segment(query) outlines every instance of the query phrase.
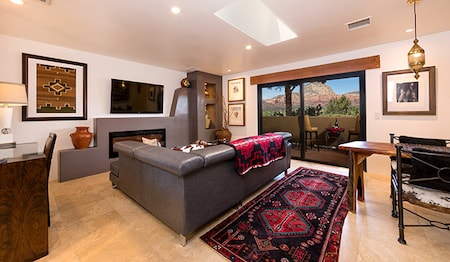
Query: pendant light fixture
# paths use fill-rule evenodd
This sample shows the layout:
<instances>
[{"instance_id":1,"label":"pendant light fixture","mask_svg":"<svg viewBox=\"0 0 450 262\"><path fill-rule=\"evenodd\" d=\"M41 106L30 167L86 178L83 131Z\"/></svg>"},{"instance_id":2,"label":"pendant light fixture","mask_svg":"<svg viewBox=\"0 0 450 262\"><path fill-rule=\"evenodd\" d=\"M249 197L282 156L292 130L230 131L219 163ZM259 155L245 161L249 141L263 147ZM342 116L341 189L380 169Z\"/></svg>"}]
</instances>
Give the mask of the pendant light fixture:
<instances>
[{"instance_id":1,"label":"pendant light fixture","mask_svg":"<svg viewBox=\"0 0 450 262\"><path fill-rule=\"evenodd\" d=\"M414 44L408 53L408 61L409 67L415 74L415 78L418 79L419 77L419 72L423 67L425 63L425 52L423 48L422 48L418 45L416 19L416 3L420 1L421 0L407 0L407 3L413 3L414 5L414 30L415 38L413 42Z\"/></svg>"}]
</instances>

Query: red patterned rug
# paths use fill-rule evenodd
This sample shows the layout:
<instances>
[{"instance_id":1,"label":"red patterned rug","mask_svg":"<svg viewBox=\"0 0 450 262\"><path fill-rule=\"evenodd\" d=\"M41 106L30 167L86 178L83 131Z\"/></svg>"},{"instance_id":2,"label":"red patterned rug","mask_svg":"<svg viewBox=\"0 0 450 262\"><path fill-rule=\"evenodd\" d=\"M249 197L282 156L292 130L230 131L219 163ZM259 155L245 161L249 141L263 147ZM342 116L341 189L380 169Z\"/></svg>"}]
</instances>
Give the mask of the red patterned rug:
<instances>
[{"instance_id":1,"label":"red patterned rug","mask_svg":"<svg viewBox=\"0 0 450 262\"><path fill-rule=\"evenodd\" d=\"M299 168L271 186L200 238L231 261L337 261L343 224L348 210L346 197L348 177L317 170L303 168Z\"/></svg>"}]
</instances>

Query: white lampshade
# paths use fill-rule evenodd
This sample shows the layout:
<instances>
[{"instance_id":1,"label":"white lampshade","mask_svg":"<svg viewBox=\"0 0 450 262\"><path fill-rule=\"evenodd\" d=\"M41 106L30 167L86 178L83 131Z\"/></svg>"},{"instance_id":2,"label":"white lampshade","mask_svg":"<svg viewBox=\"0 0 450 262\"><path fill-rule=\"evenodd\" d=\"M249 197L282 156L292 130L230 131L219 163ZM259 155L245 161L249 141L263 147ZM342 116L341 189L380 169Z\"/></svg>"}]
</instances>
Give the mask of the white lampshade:
<instances>
[{"instance_id":1,"label":"white lampshade","mask_svg":"<svg viewBox=\"0 0 450 262\"><path fill-rule=\"evenodd\" d=\"M25 87L25 85L16 83L0 82L0 105L15 106L22 106L27 105L27 97Z\"/></svg>"},{"instance_id":2,"label":"white lampshade","mask_svg":"<svg viewBox=\"0 0 450 262\"><path fill-rule=\"evenodd\" d=\"M23 106L27 104L27 97L25 87L25 85L21 84L4 82L0 82L0 107L0 125L1 130L0 139L0 144L5 143L9 143L13 142L13 137L9 130L11 127L12 117L13 111L11 106Z\"/></svg>"}]
</instances>

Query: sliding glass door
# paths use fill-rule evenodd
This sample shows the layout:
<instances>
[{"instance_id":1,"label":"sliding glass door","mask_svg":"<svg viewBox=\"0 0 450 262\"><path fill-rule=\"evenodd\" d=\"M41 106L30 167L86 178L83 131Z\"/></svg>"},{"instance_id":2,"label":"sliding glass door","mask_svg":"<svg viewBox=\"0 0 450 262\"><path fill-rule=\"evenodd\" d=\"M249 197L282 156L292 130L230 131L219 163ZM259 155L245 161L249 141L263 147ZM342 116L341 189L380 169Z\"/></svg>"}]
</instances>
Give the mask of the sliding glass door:
<instances>
[{"instance_id":1,"label":"sliding glass door","mask_svg":"<svg viewBox=\"0 0 450 262\"><path fill-rule=\"evenodd\" d=\"M310 79L301 79L293 81L268 84L258 86L259 133L279 131L287 131L293 134L293 158L342 166L346 166L348 162L347 152L336 149L339 144L352 140L365 140L365 75L363 71L352 73L342 74Z\"/></svg>"}]
</instances>

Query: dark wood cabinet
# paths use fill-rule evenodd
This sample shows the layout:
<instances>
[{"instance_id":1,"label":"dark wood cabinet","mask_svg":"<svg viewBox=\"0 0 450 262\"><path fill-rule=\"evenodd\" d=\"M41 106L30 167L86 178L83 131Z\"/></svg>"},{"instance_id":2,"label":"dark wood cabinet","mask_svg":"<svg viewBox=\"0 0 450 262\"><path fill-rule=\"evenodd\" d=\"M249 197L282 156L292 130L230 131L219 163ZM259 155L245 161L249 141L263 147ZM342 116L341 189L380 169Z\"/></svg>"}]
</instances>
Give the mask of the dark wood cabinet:
<instances>
[{"instance_id":1,"label":"dark wood cabinet","mask_svg":"<svg viewBox=\"0 0 450 262\"><path fill-rule=\"evenodd\" d=\"M47 203L48 185L46 166L45 155L41 154L11 159L6 163L0 164L0 261L31 261L42 257L48 254L48 207Z\"/></svg>"},{"instance_id":2,"label":"dark wood cabinet","mask_svg":"<svg viewBox=\"0 0 450 262\"><path fill-rule=\"evenodd\" d=\"M215 140L215 134L218 129L222 127L223 114L222 105L222 77L220 76L198 71L197 71L186 74L190 82L189 93L189 99L190 121L197 124L190 125L191 143L198 139L209 141Z\"/></svg>"}]
</instances>

